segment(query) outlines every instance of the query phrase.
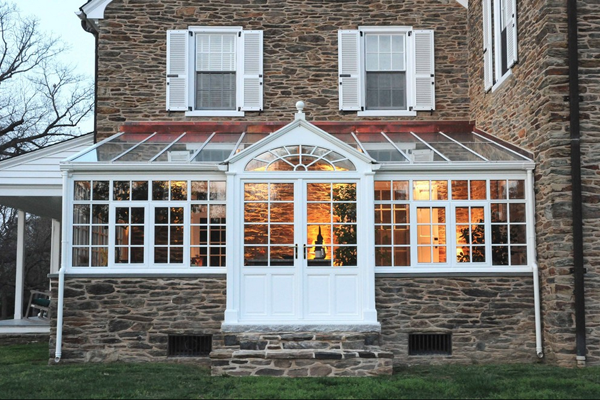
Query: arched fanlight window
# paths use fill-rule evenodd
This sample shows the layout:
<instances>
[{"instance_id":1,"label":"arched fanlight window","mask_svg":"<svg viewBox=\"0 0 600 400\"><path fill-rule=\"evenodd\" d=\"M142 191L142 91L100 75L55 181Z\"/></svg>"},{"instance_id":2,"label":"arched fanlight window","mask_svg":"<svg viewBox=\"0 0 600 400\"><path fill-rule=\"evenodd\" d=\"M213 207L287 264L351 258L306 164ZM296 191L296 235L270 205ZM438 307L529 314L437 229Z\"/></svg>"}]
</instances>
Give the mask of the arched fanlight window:
<instances>
[{"instance_id":1,"label":"arched fanlight window","mask_svg":"<svg viewBox=\"0 0 600 400\"><path fill-rule=\"evenodd\" d=\"M332 150L316 146L298 145L292 146L283 146L269 150L257 156L246 165L245 170L248 171L355 171L356 169L352 162L342 155Z\"/></svg>"}]
</instances>

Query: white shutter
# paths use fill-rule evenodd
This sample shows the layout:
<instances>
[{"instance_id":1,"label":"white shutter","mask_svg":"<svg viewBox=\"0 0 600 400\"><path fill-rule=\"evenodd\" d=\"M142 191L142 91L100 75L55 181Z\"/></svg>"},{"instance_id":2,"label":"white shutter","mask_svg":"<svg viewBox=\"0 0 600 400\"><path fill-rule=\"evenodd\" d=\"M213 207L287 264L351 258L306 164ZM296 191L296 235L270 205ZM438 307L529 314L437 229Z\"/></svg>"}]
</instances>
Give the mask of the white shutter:
<instances>
[{"instance_id":1,"label":"white shutter","mask_svg":"<svg viewBox=\"0 0 600 400\"><path fill-rule=\"evenodd\" d=\"M483 45L484 67L484 88L486 92L491 89L493 85L493 65L492 22L492 11L491 0L483 0Z\"/></svg>"},{"instance_id":2,"label":"white shutter","mask_svg":"<svg viewBox=\"0 0 600 400\"><path fill-rule=\"evenodd\" d=\"M187 72L188 60L188 30L169 30L167 33L167 58L166 63L167 67L166 92L166 109L169 111L187 111L188 71Z\"/></svg>"},{"instance_id":3,"label":"white shutter","mask_svg":"<svg viewBox=\"0 0 600 400\"><path fill-rule=\"evenodd\" d=\"M425 110L429 111L435 109L435 72L434 49L434 35L433 30L413 30L415 47L415 94L416 98L414 110Z\"/></svg>"},{"instance_id":4,"label":"white shutter","mask_svg":"<svg viewBox=\"0 0 600 400\"><path fill-rule=\"evenodd\" d=\"M241 60L239 73L241 77L241 87L237 90L241 95L240 107L241 111L263 111L263 31L253 31L242 31L241 42L239 47L241 54L240 56Z\"/></svg>"},{"instance_id":5,"label":"white shutter","mask_svg":"<svg viewBox=\"0 0 600 400\"><path fill-rule=\"evenodd\" d=\"M506 48L507 56L507 67L510 68L515 65L518 59L517 56L517 20L516 15L517 11L516 4L516 0L504 0L506 3L506 32L507 50Z\"/></svg>"},{"instance_id":6,"label":"white shutter","mask_svg":"<svg viewBox=\"0 0 600 400\"><path fill-rule=\"evenodd\" d=\"M361 98L362 86L362 75L360 59L360 35L358 30L340 30L338 34L339 80L339 106L340 110L349 111L361 111L362 102Z\"/></svg>"}]
</instances>

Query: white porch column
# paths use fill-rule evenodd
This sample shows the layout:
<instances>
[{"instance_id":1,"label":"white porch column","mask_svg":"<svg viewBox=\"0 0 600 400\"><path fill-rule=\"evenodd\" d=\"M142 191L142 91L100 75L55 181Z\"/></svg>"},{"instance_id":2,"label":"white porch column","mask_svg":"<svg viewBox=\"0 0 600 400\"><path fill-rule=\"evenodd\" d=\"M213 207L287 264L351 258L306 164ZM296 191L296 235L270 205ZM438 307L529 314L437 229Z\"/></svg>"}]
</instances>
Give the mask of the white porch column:
<instances>
[{"instance_id":1,"label":"white porch column","mask_svg":"<svg viewBox=\"0 0 600 400\"><path fill-rule=\"evenodd\" d=\"M23 318L23 300L24 278L24 244L25 222L25 212L18 209L17 255L16 256L16 271L15 294L15 308L14 319L19 320Z\"/></svg>"},{"instance_id":2,"label":"white porch column","mask_svg":"<svg viewBox=\"0 0 600 400\"><path fill-rule=\"evenodd\" d=\"M61 224L59 220L52 219L51 244L50 274L58 273L60 263L60 248L61 244L60 240L61 232Z\"/></svg>"}]
</instances>

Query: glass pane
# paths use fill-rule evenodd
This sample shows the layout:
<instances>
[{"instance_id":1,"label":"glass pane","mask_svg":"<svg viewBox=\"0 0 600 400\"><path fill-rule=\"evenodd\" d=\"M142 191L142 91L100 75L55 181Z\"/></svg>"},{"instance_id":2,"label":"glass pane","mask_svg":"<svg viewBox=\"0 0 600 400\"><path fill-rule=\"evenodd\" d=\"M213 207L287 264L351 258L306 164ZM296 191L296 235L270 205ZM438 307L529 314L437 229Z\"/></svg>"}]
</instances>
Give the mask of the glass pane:
<instances>
[{"instance_id":1,"label":"glass pane","mask_svg":"<svg viewBox=\"0 0 600 400\"><path fill-rule=\"evenodd\" d=\"M334 244L357 244L357 229L356 225L334 225L333 230L333 234Z\"/></svg>"},{"instance_id":2,"label":"glass pane","mask_svg":"<svg viewBox=\"0 0 600 400\"><path fill-rule=\"evenodd\" d=\"M484 180L471 180L470 183L470 199L473 200L483 200L487 199L486 181Z\"/></svg>"},{"instance_id":3,"label":"glass pane","mask_svg":"<svg viewBox=\"0 0 600 400\"><path fill-rule=\"evenodd\" d=\"M73 206L73 224L90 224L90 206L86 204L77 204Z\"/></svg>"},{"instance_id":4,"label":"glass pane","mask_svg":"<svg viewBox=\"0 0 600 400\"><path fill-rule=\"evenodd\" d=\"M277 160L270 164L267 168L268 171L293 171L294 169L294 165L282 160Z\"/></svg>"},{"instance_id":5,"label":"glass pane","mask_svg":"<svg viewBox=\"0 0 600 400\"><path fill-rule=\"evenodd\" d=\"M91 266L94 267L106 267L108 264L108 248L106 247L95 247L97 248L92 248L92 255Z\"/></svg>"},{"instance_id":6,"label":"glass pane","mask_svg":"<svg viewBox=\"0 0 600 400\"><path fill-rule=\"evenodd\" d=\"M445 223L446 221L446 212L445 208L439 207L433 207L432 209L433 219L433 223Z\"/></svg>"},{"instance_id":7,"label":"glass pane","mask_svg":"<svg viewBox=\"0 0 600 400\"><path fill-rule=\"evenodd\" d=\"M357 216L356 203L334 203L333 206L334 206L333 211L334 216L333 221L336 222L357 222L356 214Z\"/></svg>"},{"instance_id":8,"label":"glass pane","mask_svg":"<svg viewBox=\"0 0 600 400\"><path fill-rule=\"evenodd\" d=\"M447 200L448 198L448 181L432 181L431 184L431 191L432 189L431 198L433 200Z\"/></svg>"},{"instance_id":9,"label":"glass pane","mask_svg":"<svg viewBox=\"0 0 600 400\"><path fill-rule=\"evenodd\" d=\"M492 243L495 244L508 244L508 229L507 225L492 225Z\"/></svg>"},{"instance_id":10,"label":"glass pane","mask_svg":"<svg viewBox=\"0 0 600 400\"><path fill-rule=\"evenodd\" d=\"M391 205L375 205L375 223L386 223L390 224L392 222L391 218L392 214L391 213Z\"/></svg>"},{"instance_id":11,"label":"glass pane","mask_svg":"<svg viewBox=\"0 0 600 400\"><path fill-rule=\"evenodd\" d=\"M527 233L526 230L526 225L511 225L510 228L510 243L513 244L526 244Z\"/></svg>"},{"instance_id":12,"label":"glass pane","mask_svg":"<svg viewBox=\"0 0 600 400\"><path fill-rule=\"evenodd\" d=\"M184 215L183 208L181 207L172 207L170 210L170 223L173 224L182 224L184 219Z\"/></svg>"},{"instance_id":13,"label":"glass pane","mask_svg":"<svg viewBox=\"0 0 600 400\"><path fill-rule=\"evenodd\" d=\"M183 200L187 200L187 182L185 181L172 181L171 184L171 200L176 200L174 201Z\"/></svg>"},{"instance_id":14,"label":"glass pane","mask_svg":"<svg viewBox=\"0 0 600 400\"><path fill-rule=\"evenodd\" d=\"M170 253L169 262L172 263L183 263L183 248L181 247L171 247L170 249Z\"/></svg>"},{"instance_id":15,"label":"glass pane","mask_svg":"<svg viewBox=\"0 0 600 400\"><path fill-rule=\"evenodd\" d=\"M169 209L165 207L158 207L156 208L155 209L155 223L160 224L164 224L168 223L168 211Z\"/></svg>"},{"instance_id":16,"label":"glass pane","mask_svg":"<svg viewBox=\"0 0 600 400\"><path fill-rule=\"evenodd\" d=\"M155 200L168 200L169 198L169 182L167 181L153 181L152 184L152 192L153 196L152 199Z\"/></svg>"},{"instance_id":17,"label":"glass pane","mask_svg":"<svg viewBox=\"0 0 600 400\"><path fill-rule=\"evenodd\" d=\"M168 244L175 245L179 245L183 244L183 237L184 235L183 226L170 226L170 243Z\"/></svg>"},{"instance_id":18,"label":"glass pane","mask_svg":"<svg viewBox=\"0 0 600 400\"><path fill-rule=\"evenodd\" d=\"M132 182L132 200L140 201L144 201L148 200L148 182L146 181L136 181Z\"/></svg>"},{"instance_id":19,"label":"glass pane","mask_svg":"<svg viewBox=\"0 0 600 400\"><path fill-rule=\"evenodd\" d=\"M270 266L294 266L294 258L295 248L288 246L270 246Z\"/></svg>"},{"instance_id":20,"label":"glass pane","mask_svg":"<svg viewBox=\"0 0 600 400\"><path fill-rule=\"evenodd\" d=\"M333 264L335 266L357 266L357 247L353 246L342 246L340 247L334 247L334 251Z\"/></svg>"},{"instance_id":21,"label":"glass pane","mask_svg":"<svg viewBox=\"0 0 600 400\"><path fill-rule=\"evenodd\" d=\"M155 247L154 250L154 262L157 263L167 263L168 261L168 248L166 247Z\"/></svg>"},{"instance_id":22,"label":"glass pane","mask_svg":"<svg viewBox=\"0 0 600 400\"><path fill-rule=\"evenodd\" d=\"M268 184L264 183L246 183L245 186L244 200L249 201L263 201L268 199Z\"/></svg>"},{"instance_id":23,"label":"glass pane","mask_svg":"<svg viewBox=\"0 0 600 400\"><path fill-rule=\"evenodd\" d=\"M190 244L193 245L206 245L208 241L208 227L206 226L191 226L191 231Z\"/></svg>"},{"instance_id":24,"label":"glass pane","mask_svg":"<svg viewBox=\"0 0 600 400\"><path fill-rule=\"evenodd\" d=\"M118 207L115 209L116 217L115 219L117 224L129 224L130 219L129 218L129 213L130 209L127 207Z\"/></svg>"},{"instance_id":25,"label":"glass pane","mask_svg":"<svg viewBox=\"0 0 600 400\"><path fill-rule=\"evenodd\" d=\"M191 184L191 199L194 200L208 200L208 182L206 181L192 181Z\"/></svg>"},{"instance_id":26,"label":"glass pane","mask_svg":"<svg viewBox=\"0 0 600 400\"><path fill-rule=\"evenodd\" d=\"M392 255L391 248L387 247L376 247L375 252L375 256L376 266L391 266L392 264Z\"/></svg>"},{"instance_id":27,"label":"glass pane","mask_svg":"<svg viewBox=\"0 0 600 400\"><path fill-rule=\"evenodd\" d=\"M279 184L270 184L270 201L294 201L294 184L290 183L281 183Z\"/></svg>"},{"instance_id":28,"label":"glass pane","mask_svg":"<svg viewBox=\"0 0 600 400\"><path fill-rule=\"evenodd\" d=\"M396 245L409 245L410 243L410 230L409 226L394 226L393 237L394 237L393 244Z\"/></svg>"},{"instance_id":29,"label":"glass pane","mask_svg":"<svg viewBox=\"0 0 600 400\"><path fill-rule=\"evenodd\" d=\"M509 180L508 182L508 186L509 198L512 199L525 199L525 185L523 180Z\"/></svg>"},{"instance_id":30,"label":"glass pane","mask_svg":"<svg viewBox=\"0 0 600 400\"><path fill-rule=\"evenodd\" d=\"M90 200L91 190L91 183L88 181L75 181L74 184L74 200Z\"/></svg>"},{"instance_id":31,"label":"glass pane","mask_svg":"<svg viewBox=\"0 0 600 400\"><path fill-rule=\"evenodd\" d=\"M264 224L259 225L255 224L250 225L246 224L244 227L244 244L268 244L268 225Z\"/></svg>"},{"instance_id":32,"label":"glass pane","mask_svg":"<svg viewBox=\"0 0 600 400\"><path fill-rule=\"evenodd\" d=\"M224 181L211 181L210 184L210 200L226 200L226 182Z\"/></svg>"},{"instance_id":33,"label":"glass pane","mask_svg":"<svg viewBox=\"0 0 600 400\"><path fill-rule=\"evenodd\" d=\"M471 222L476 223L480 223L485 222L485 217L484 208L482 207L472 207L471 210Z\"/></svg>"},{"instance_id":34,"label":"glass pane","mask_svg":"<svg viewBox=\"0 0 600 400\"><path fill-rule=\"evenodd\" d=\"M456 215L456 222L459 223L468 223L470 222L469 213L469 207L456 207L455 211Z\"/></svg>"},{"instance_id":35,"label":"glass pane","mask_svg":"<svg viewBox=\"0 0 600 400\"><path fill-rule=\"evenodd\" d=\"M72 262L74 267L79 267L83 266L85 267L89 266L89 247L81 248L74 247L73 249Z\"/></svg>"},{"instance_id":36,"label":"glass pane","mask_svg":"<svg viewBox=\"0 0 600 400\"><path fill-rule=\"evenodd\" d=\"M430 182L428 181L413 181L413 200L429 200L430 198Z\"/></svg>"},{"instance_id":37,"label":"glass pane","mask_svg":"<svg viewBox=\"0 0 600 400\"><path fill-rule=\"evenodd\" d=\"M225 267L226 265L226 247L214 247L214 246L210 248L210 266L213 267Z\"/></svg>"},{"instance_id":38,"label":"glass pane","mask_svg":"<svg viewBox=\"0 0 600 400\"><path fill-rule=\"evenodd\" d=\"M191 207L191 223L194 224L207 224L208 222L208 206L206 205L194 205L194 203Z\"/></svg>"},{"instance_id":39,"label":"glass pane","mask_svg":"<svg viewBox=\"0 0 600 400\"><path fill-rule=\"evenodd\" d=\"M452 199L455 200L468 200L469 197L468 182L467 180L453 180L452 183Z\"/></svg>"},{"instance_id":40,"label":"glass pane","mask_svg":"<svg viewBox=\"0 0 600 400\"><path fill-rule=\"evenodd\" d=\"M268 261L267 256L268 246L244 246L244 261L245 261L244 265L249 266L267 266Z\"/></svg>"},{"instance_id":41,"label":"glass pane","mask_svg":"<svg viewBox=\"0 0 600 400\"><path fill-rule=\"evenodd\" d=\"M226 224L226 205L214 205L214 204L210 206L210 223L213 224Z\"/></svg>"},{"instance_id":42,"label":"glass pane","mask_svg":"<svg viewBox=\"0 0 600 400\"><path fill-rule=\"evenodd\" d=\"M394 181L393 184L393 190L394 200L408 200L409 198L409 188L408 186L409 182L407 181Z\"/></svg>"},{"instance_id":43,"label":"glass pane","mask_svg":"<svg viewBox=\"0 0 600 400\"><path fill-rule=\"evenodd\" d=\"M94 181L93 192L93 200L108 200L109 198L109 182L107 181Z\"/></svg>"},{"instance_id":44,"label":"glass pane","mask_svg":"<svg viewBox=\"0 0 600 400\"><path fill-rule=\"evenodd\" d=\"M391 198L390 189L391 191L391 182L389 181L375 181L374 185L375 189L374 196L375 196L375 200L390 200Z\"/></svg>"},{"instance_id":45,"label":"glass pane","mask_svg":"<svg viewBox=\"0 0 600 400\"><path fill-rule=\"evenodd\" d=\"M492 203L491 206L491 218L492 216L491 222L507 222L507 218L508 214L507 209L507 204L499 203Z\"/></svg>"},{"instance_id":46,"label":"glass pane","mask_svg":"<svg viewBox=\"0 0 600 400\"><path fill-rule=\"evenodd\" d=\"M456 243L459 244L470 244L471 242L470 230L470 226L468 225L457 225L456 228Z\"/></svg>"},{"instance_id":47,"label":"glass pane","mask_svg":"<svg viewBox=\"0 0 600 400\"><path fill-rule=\"evenodd\" d=\"M134 247L130 249L131 257L130 263L144 263L144 248L142 247Z\"/></svg>"},{"instance_id":48,"label":"glass pane","mask_svg":"<svg viewBox=\"0 0 600 400\"><path fill-rule=\"evenodd\" d=\"M307 201L330 201L331 197L331 184L323 183L307 183Z\"/></svg>"},{"instance_id":49,"label":"glass pane","mask_svg":"<svg viewBox=\"0 0 600 400\"><path fill-rule=\"evenodd\" d=\"M507 199L507 191L506 180L491 180L490 183L490 195L491 199Z\"/></svg>"},{"instance_id":50,"label":"glass pane","mask_svg":"<svg viewBox=\"0 0 600 400\"><path fill-rule=\"evenodd\" d=\"M270 244L294 244L294 225L288 224L271 224L270 227ZM264 227L266 231L266 226L262 225L260 225Z\"/></svg>"},{"instance_id":51,"label":"glass pane","mask_svg":"<svg viewBox=\"0 0 600 400\"><path fill-rule=\"evenodd\" d=\"M78 245L89 245L89 239L90 235L89 226L74 226L73 229L73 245L77 246Z\"/></svg>"},{"instance_id":52,"label":"glass pane","mask_svg":"<svg viewBox=\"0 0 600 400\"><path fill-rule=\"evenodd\" d=\"M141 207L134 207L132 208L131 209L131 223L134 224L142 224L144 223L145 215L145 209Z\"/></svg>"},{"instance_id":53,"label":"glass pane","mask_svg":"<svg viewBox=\"0 0 600 400\"><path fill-rule=\"evenodd\" d=\"M270 222L294 222L294 203L271 203L270 208Z\"/></svg>"},{"instance_id":54,"label":"glass pane","mask_svg":"<svg viewBox=\"0 0 600 400\"><path fill-rule=\"evenodd\" d=\"M119 264L124 263L129 263L129 248L127 247L116 247L115 250L115 263Z\"/></svg>"},{"instance_id":55,"label":"glass pane","mask_svg":"<svg viewBox=\"0 0 600 400\"><path fill-rule=\"evenodd\" d=\"M402 223L402 224L411 222L409 220L409 206L407 205L399 204L395 204L394 207L394 223L397 224Z\"/></svg>"},{"instance_id":56,"label":"glass pane","mask_svg":"<svg viewBox=\"0 0 600 400\"><path fill-rule=\"evenodd\" d=\"M312 244L318 245L323 244L331 244L331 236L330 225L307 225L307 242L309 246Z\"/></svg>"},{"instance_id":57,"label":"glass pane","mask_svg":"<svg viewBox=\"0 0 600 400\"><path fill-rule=\"evenodd\" d=\"M190 256L190 262L191 266L206 266L208 265L207 254L207 250L205 247L197 248L199 247L194 247L189 251L191 251Z\"/></svg>"},{"instance_id":58,"label":"glass pane","mask_svg":"<svg viewBox=\"0 0 600 400\"><path fill-rule=\"evenodd\" d=\"M410 266L410 248L408 247L395 247L394 250L394 266Z\"/></svg>"},{"instance_id":59,"label":"glass pane","mask_svg":"<svg viewBox=\"0 0 600 400\"><path fill-rule=\"evenodd\" d=\"M527 250L526 246L512 246L510 247L511 259L511 265L527 265Z\"/></svg>"},{"instance_id":60,"label":"glass pane","mask_svg":"<svg viewBox=\"0 0 600 400\"><path fill-rule=\"evenodd\" d=\"M210 231L210 244L211 246L216 245L222 245L226 244L226 230L225 226L211 226Z\"/></svg>"},{"instance_id":61,"label":"glass pane","mask_svg":"<svg viewBox=\"0 0 600 400\"><path fill-rule=\"evenodd\" d=\"M264 223L268 221L268 203L245 203L244 222L249 222Z\"/></svg>"},{"instance_id":62,"label":"glass pane","mask_svg":"<svg viewBox=\"0 0 600 400\"><path fill-rule=\"evenodd\" d=\"M510 213L510 222L525 222L526 220L526 208L525 204L521 203L514 203L509 205Z\"/></svg>"},{"instance_id":63,"label":"glass pane","mask_svg":"<svg viewBox=\"0 0 600 400\"><path fill-rule=\"evenodd\" d=\"M388 245L392 243L392 226L390 225L384 225L382 226L376 226L375 229L375 244L378 245Z\"/></svg>"},{"instance_id":64,"label":"glass pane","mask_svg":"<svg viewBox=\"0 0 600 400\"><path fill-rule=\"evenodd\" d=\"M508 248L508 246L493 246L492 249L492 264L495 265L509 265Z\"/></svg>"},{"instance_id":65,"label":"glass pane","mask_svg":"<svg viewBox=\"0 0 600 400\"><path fill-rule=\"evenodd\" d=\"M168 245L169 243L168 237L169 233L169 227L167 226L155 226L155 239L154 241L156 245Z\"/></svg>"},{"instance_id":66,"label":"glass pane","mask_svg":"<svg viewBox=\"0 0 600 400\"><path fill-rule=\"evenodd\" d=\"M142 226L133 226L131 229L131 244L134 245L144 245L144 227Z\"/></svg>"},{"instance_id":67,"label":"glass pane","mask_svg":"<svg viewBox=\"0 0 600 400\"><path fill-rule=\"evenodd\" d=\"M92 229L92 245L102 245L106 246L109 244L108 241L108 226L93 226Z\"/></svg>"}]
</instances>

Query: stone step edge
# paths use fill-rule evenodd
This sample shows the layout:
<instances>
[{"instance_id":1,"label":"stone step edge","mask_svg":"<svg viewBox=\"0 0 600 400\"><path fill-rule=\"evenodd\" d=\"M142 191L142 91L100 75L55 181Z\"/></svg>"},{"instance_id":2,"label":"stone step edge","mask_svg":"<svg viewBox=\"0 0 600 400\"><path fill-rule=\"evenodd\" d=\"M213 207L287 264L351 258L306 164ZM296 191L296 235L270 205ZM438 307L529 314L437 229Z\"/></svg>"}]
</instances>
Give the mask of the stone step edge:
<instances>
[{"instance_id":1,"label":"stone step edge","mask_svg":"<svg viewBox=\"0 0 600 400\"><path fill-rule=\"evenodd\" d=\"M302 350L238 350L234 351L228 350L215 350L210 353L209 357L212 359L241 359L246 358L269 359L305 359L338 360L356 358L369 358L373 359L382 358L393 358L393 353L388 351L367 351L359 350L323 351L307 350Z\"/></svg>"}]
</instances>

